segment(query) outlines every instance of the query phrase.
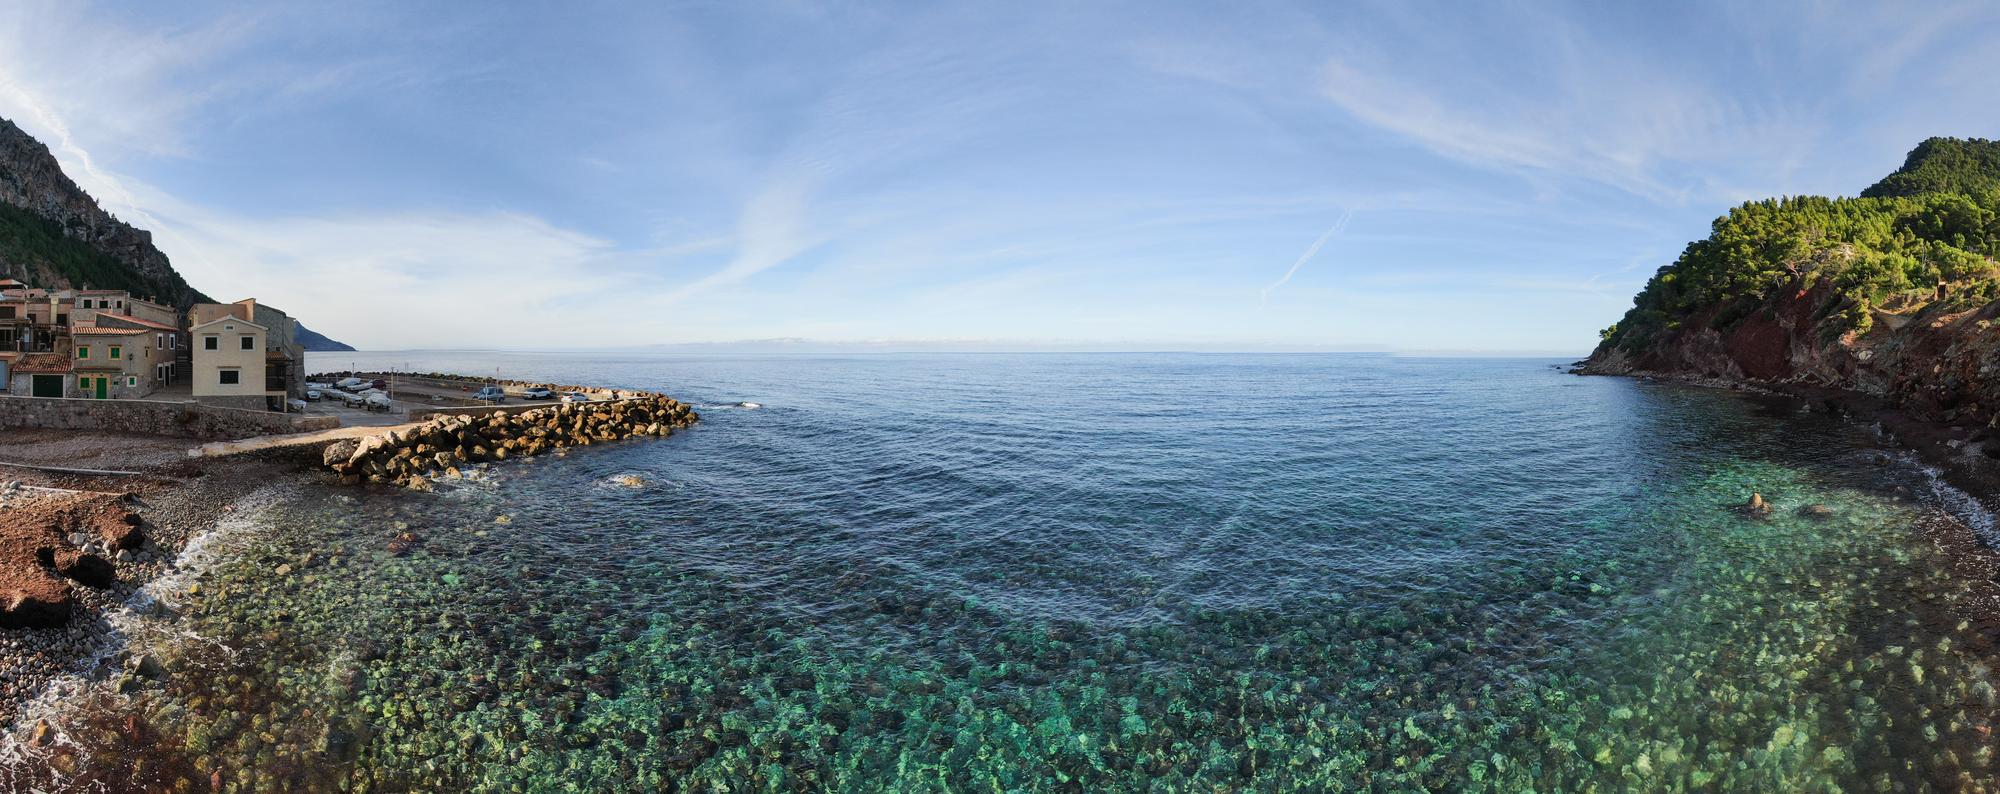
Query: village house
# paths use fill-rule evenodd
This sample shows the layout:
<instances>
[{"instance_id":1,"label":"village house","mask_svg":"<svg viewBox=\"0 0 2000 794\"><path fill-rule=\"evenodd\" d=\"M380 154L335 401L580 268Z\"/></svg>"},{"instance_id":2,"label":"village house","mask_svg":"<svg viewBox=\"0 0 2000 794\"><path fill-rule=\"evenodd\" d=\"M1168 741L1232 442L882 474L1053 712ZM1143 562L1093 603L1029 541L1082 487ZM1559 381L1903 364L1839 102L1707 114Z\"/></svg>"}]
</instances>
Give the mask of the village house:
<instances>
[{"instance_id":1,"label":"village house","mask_svg":"<svg viewBox=\"0 0 2000 794\"><path fill-rule=\"evenodd\" d=\"M174 308L137 298L122 290L51 290L31 288L13 279L0 280L0 392L40 397L139 398L186 377L175 359L185 344Z\"/></svg>"},{"instance_id":2,"label":"village house","mask_svg":"<svg viewBox=\"0 0 2000 794\"><path fill-rule=\"evenodd\" d=\"M70 388L69 371L68 296L61 293L31 288L17 280L0 280L0 384L8 393L41 396L68 396Z\"/></svg>"},{"instance_id":3,"label":"village house","mask_svg":"<svg viewBox=\"0 0 2000 794\"><path fill-rule=\"evenodd\" d=\"M98 313L91 324L71 327L73 354L71 364L79 396L103 399L134 399L144 397L173 381L179 332L171 326L134 317Z\"/></svg>"},{"instance_id":4,"label":"village house","mask_svg":"<svg viewBox=\"0 0 2000 794\"><path fill-rule=\"evenodd\" d=\"M192 395L200 402L224 406L284 411L287 398L304 398L303 349L296 341L296 322L283 312L248 299L228 304L196 304L189 311L193 371L191 375Z\"/></svg>"}]
</instances>

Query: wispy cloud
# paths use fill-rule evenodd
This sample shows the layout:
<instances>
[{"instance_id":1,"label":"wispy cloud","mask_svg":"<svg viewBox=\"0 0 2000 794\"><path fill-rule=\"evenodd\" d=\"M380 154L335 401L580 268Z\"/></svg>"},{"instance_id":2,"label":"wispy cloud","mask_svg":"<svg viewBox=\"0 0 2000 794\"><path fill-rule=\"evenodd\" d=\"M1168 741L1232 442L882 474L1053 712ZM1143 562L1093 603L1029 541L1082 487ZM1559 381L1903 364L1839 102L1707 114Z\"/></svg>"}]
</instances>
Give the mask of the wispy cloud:
<instances>
[{"instance_id":1,"label":"wispy cloud","mask_svg":"<svg viewBox=\"0 0 2000 794\"><path fill-rule=\"evenodd\" d=\"M1345 212L1298 257L1280 278L1260 291L1260 304L1267 303L1271 293L1291 280L1303 265L1317 254L1323 245L1330 239L1343 231L1351 219L1354 212L1350 209Z\"/></svg>"}]
</instances>

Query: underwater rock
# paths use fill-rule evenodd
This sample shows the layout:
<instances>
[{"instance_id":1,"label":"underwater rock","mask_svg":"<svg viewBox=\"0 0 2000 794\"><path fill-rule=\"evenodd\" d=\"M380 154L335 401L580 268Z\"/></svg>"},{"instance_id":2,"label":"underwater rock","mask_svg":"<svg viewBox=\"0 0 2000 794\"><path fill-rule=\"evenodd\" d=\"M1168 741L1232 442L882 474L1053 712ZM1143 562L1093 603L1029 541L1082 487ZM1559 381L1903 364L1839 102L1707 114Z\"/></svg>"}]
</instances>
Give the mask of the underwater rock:
<instances>
[{"instance_id":1,"label":"underwater rock","mask_svg":"<svg viewBox=\"0 0 2000 794\"><path fill-rule=\"evenodd\" d=\"M611 478L612 483L631 488L639 488L643 487L647 484L644 478L635 474L621 474Z\"/></svg>"},{"instance_id":2,"label":"underwater rock","mask_svg":"<svg viewBox=\"0 0 2000 794\"><path fill-rule=\"evenodd\" d=\"M1766 517L1772 512L1773 508L1759 493L1753 492L1747 502L1735 508L1738 512L1747 516L1759 518Z\"/></svg>"},{"instance_id":3,"label":"underwater rock","mask_svg":"<svg viewBox=\"0 0 2000 794\"><path fill-rule=\"evenodd\" d=\"M37 748L46 747L52 741L53 730L46 719L39 719L31 731L28 741L29 746Z\"/></svg>"},{"instance_id":4,"label":"underwater rock","mask_svg":"<svg viewBox=\"0 0 2000 794\"><path fill-rule=\"evenodd\" d=\"M1798 510L1798 514L1805 517L1821 520L1831 519L1834 515L1834 511L1826 505L1814 503L1803 506Z\"/></svg>"},{"instance_id":5,"label":"underwater rock","mask_svg":"<svg viewBox=\"0 0 2000 794\"><path fill-rule=\"evenodd\" d=\"M164 666L156 656L149 654L141 654L131 658L127 663L128 671L137 676L148 679L159 680L165 678L166 674Z\"/></svg>"}]
</instances>

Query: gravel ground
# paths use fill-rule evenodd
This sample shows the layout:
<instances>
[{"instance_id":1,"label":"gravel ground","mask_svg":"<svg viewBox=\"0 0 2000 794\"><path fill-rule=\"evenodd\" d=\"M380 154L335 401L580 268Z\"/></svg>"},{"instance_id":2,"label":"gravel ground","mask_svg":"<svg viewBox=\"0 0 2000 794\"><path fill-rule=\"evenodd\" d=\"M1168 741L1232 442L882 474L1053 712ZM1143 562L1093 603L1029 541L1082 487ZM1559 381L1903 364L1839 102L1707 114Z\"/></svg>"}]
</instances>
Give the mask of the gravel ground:
<instances>
[{"instance_id":1,"label":"gravel ground","mask_svg":"<svg viewBox=\"0 0 2000 794\"><path fill-rule=\"evenodd\" d=\"M122 610L143 585L175 569L175 559L190 539L211 528L231 511L231 505L256 489L289 479L310 480L290 466L246 459L187 460L184 453L192 444L186 440L101 433L8 430L0 439L0 462L141 472L139 476L72 475L0 466L0 490L10 481L30 486L133 494L132 507L145 519L146 543L128 558L115 561L119 583L106 591L75 585L75 614L67 626L48 629L0 629L0 725L16 736L27 736L32 726L17 724L26 705L56 689L75 685L76 677L102 678L116 672L114 660L123 642L107 616ZM19 488L0 498L0 510L30 514L65 495Z\"/></svg>"}]
</instances>

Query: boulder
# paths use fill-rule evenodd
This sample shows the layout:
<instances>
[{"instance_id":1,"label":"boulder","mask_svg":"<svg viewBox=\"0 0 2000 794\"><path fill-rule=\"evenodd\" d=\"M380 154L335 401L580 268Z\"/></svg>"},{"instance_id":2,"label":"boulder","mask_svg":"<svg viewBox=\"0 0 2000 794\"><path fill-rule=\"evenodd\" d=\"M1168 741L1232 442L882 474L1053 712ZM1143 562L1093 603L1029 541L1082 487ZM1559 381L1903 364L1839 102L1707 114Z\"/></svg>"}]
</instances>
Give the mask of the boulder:
<instances>
[{"instance_id":1,"label":"boulder","mask_svg":"<svg viewBox=\"0 0 2000 794\"><path fill-rule=\"evenodd\" d=\"M1811 504L1800 507L1797 513L1802 516L1818 520L1826 520L1834 517L1834 510L1823 504Z\"/></svg>"},{"instance_id":2,"label":"boulder","mask_svg":"<svg viewBox=\"0 0 2000 794\"><path fill-rule=\"evenodd\" d=\"M323 450L322 459L323 465L330 467L340 464L345 464L351 459L360 442L350 439L342 439L329 445Z\"/></svg>"},{"instance_id":3,"label":"boulder","mask_svg":"<svg viewBox=\"0 0 2000 794\"><path fill-rule=\"evenodd\" d=\"M54 551L52 567L64 577L83 585L100 589L111 587L117 582L115 565L100 556L67 549Z\"/></svg>"},{"instance_id":4,"label":"boulder","mask_svg":"<svg viewBox=\"0 0 2000 794\"><path fill-rule=\"evenodd\" d=\"M71 590L67 584L53 577L45 577L41 580L23 583L0 592L0 628L49 628L63 626L70 618L73 602Z\"/></svg>"}]
</instances>

